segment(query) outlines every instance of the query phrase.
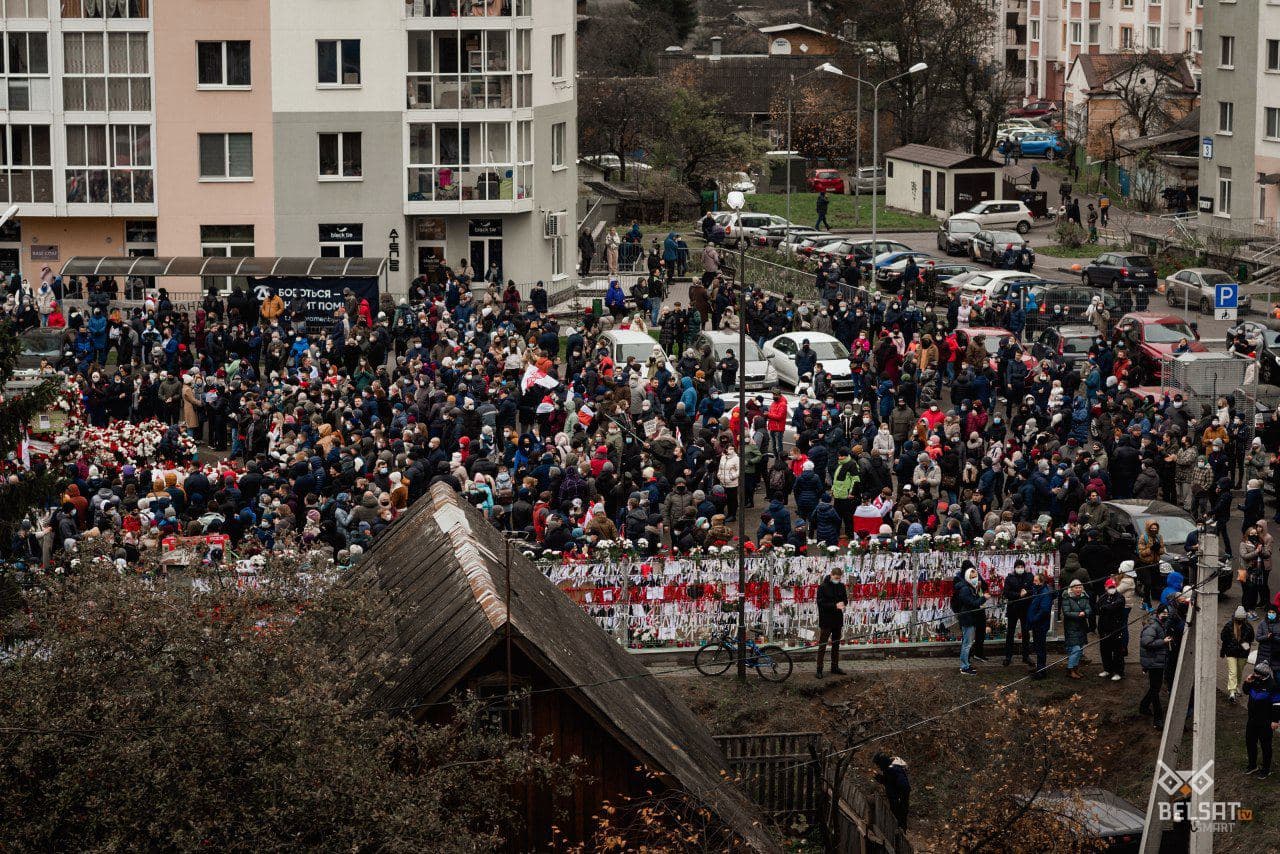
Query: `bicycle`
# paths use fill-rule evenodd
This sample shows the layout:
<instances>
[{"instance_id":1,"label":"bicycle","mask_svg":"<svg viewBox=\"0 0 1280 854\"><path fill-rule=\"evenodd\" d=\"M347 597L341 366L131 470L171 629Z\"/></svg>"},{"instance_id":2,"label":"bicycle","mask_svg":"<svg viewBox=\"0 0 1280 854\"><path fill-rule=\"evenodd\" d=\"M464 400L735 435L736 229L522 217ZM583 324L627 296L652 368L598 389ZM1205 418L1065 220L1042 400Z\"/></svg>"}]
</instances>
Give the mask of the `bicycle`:
<instances>
[{"instance_id":1,"label":"bicycle","mask_svg":"<svg viewBox=\"0 0 1280 854\"><path fill-rule=\"evenodd\" d=\"M789 654L782 647L773 644L759 645L755 639L748 638L746 645L746 665L754 669L763 679L773 682L784 682L792 673L793 663ZM720 676L737 662L737 642L730 627L726 627L720 631L705 645L698 650L694 658L694 664L698 671L706 676Z\"/></svg>"}]
</instances>

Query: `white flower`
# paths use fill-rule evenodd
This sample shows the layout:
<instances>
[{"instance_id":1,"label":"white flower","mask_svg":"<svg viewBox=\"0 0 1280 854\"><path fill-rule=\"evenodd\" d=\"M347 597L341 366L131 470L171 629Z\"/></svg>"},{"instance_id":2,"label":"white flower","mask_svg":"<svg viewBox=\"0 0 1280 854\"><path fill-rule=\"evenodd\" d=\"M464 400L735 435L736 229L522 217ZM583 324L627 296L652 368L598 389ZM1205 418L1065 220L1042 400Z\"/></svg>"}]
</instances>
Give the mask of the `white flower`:
<instances>
[{"instance_id":1,"label":"white flower","mask_svg":"<svg viewBox=\"0 0 1280 854\"><path fill-rule=\"evenodd\" d=\"M648 540L644 538L640 538L635 544L640 548L645 548L649 545Z\"/></svg>"},{"instance_id":2,"label":"white flower","mask_svg":"<svg viewBox=\"0 0 1280 854\"><path fill-rule=\"evenodd\" d=\"M828 554L836 554L839 550L837 546L833 545L829 545L827 548Z\"/></svg>"}]
</instances>

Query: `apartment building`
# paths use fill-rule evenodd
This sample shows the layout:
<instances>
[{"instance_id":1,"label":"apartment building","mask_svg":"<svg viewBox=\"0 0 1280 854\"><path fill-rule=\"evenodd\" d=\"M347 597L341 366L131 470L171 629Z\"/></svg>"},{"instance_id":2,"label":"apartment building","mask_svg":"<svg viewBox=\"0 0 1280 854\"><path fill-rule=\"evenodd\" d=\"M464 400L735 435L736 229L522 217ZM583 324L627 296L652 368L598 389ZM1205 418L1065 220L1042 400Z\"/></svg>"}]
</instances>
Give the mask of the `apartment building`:
<instances>
[{"instance_id":1,"label":"apartment building","mask_svg":"<svg viewBox=\"0 0 1280 854\"><path fill-rule=\"evenodd\" d=\"M393 261L387 284L401 293L411 279L467 257L479 271L496 264L506 279L548 280L571 273L576 172L575 14L573 0L357 0L336 13L331 0L2 0L3 63L0 205L18 204L18 216L0 230L0 270L20 269L28 278L75 255L386 256Z\"/></svg>"},{"instance_id":2,"label":"apartment building","mask_svg":"<svg viewBox=\"0 0 1280 854\"><path fill-rule=\"evenodd\" d=\"M1028 0L1026 94L1029 99L1063 100L1067 74L1075 58L1082 53L1102 54L1135 51L1150 51L1188 54L1197 75L1203 43L1204 0ZM1017 0L1006 0L1006 5L1014 9Z\"/></svg>"},{"instance_id":3,"label":"apartment building","mask_svg":"<svg viewBox=\"0 0 1280 854\"><path fill-rule=\"evenodd\" d=\"M1201 148L1199 184L1199 222L1202 228L1279 239L1280 199L1280 4L1272 0L1239 3L1232 0L1208 0L1210 7L1206 25L1201 117Z\"/></svg>"}]
</instances>

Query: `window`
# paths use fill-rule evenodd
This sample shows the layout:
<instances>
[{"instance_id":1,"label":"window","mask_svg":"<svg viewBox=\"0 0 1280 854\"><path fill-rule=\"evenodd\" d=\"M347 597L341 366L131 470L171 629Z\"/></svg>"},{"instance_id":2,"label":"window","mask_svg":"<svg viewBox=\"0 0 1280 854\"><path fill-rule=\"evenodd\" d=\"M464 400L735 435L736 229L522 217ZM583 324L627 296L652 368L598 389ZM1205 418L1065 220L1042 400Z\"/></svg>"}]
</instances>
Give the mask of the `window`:
<instances>
[{"instance_id":1,"label":"window","mask_svg":"<svg viewBox=\"0 0 1280 854\"><path fill-rule=\"evenodd\" d=\"M1204 33L1202 27L1196 27L1193 31L1193 50L1198 53L1203 52L1203 37Z\"/></svg>"},{"instance_id":2,"label":"window","mask_svg":"<svg viewBox=\"0 0 1280 854\"><path fill-rule=\"evenodd\" d=\"M564 276L564 242L563 237L557 236L552 239L552 278Z\"/></svg>"},{"instance_id":3,"label":"window","mask_svg":"<svg viewBox=\"0 0 1280 854\"><path fill-rule=\"evenodd\" d=\"M1272 72L1280 71L1280 39L1268 39L1266 42L1266 70Z\"/></svg>"},{"instance_id":4,"label":"window","mask_svg":"<svg viewBox=\"0 0 1280 854\"><path fill-rule=\"evenodd\" d=\"M7 101L0 104L0 108L18 111L27 110L48 110L51 106L47 36L41 32L8 32L3 45L4 51L3 62L0 68L4 75Z\"/></svg>"},{"instance_id":5,"label":"window","mask_svg":"<svg viewBox=\"0 0 1280 854\"><path fill-rule=\"evenodd\" d=\"M255 248L253 225L200 225L201 253L203 257L253 257ZM241 277L219 277L203 276L203 289L214 288L226 291L230 289L233 283L243 285L246 281Z\"/></svg>"},{"instance_id":6,"label":"window","mask_svg":"<svg viewBox=\"0 0 1280 854\"><path fill-rule=\"evenodd\" d=\"M565 77L565 60L566 38L564 34L554 34L551 39L551 75L553 79L560 79Z\"/></svg>"},{"instance_id":7,"label":"window","mask_svg":"<svg viewBox=\"0 0 1280 854\"><path fill-rule=\"evenodd\" d=\"M152 107L147 34L138 32L68 32L63 35L64 63L64 109L68 111L150 111Z\"/></svg>"},{"instance_id":8,"label":"window","mask_svg":"<svg viewBox=\"0 0 1280 854\"><path fill-rule=\"evenodd\" d=\"M1234 60L1235 36L1220 36L1220 47L1219 66L1225 68L1234 68Z\"/></svg>"},{"instance_id":9,"label":"window","mask_svg":"<svg viewBox=\"0 0 1280 854\"><path fill-rule=\"evenodd\" d=\"M1030 41L1040 41L1040 20L1032 20L1030 23Z\"/></svg>"},{"instance_id":10,"label":"window","mask_svg":"<svg viewBox=\"0 0 1280 854\"><path fill-rule=\"evenodd\" d=\"M1229 215L1231 203L1232 178L1230 167L1220 167L1218 169L1218 181L1217 204L1216 213L1225 215Z\"/></svg>"},{"instance_id":11,"label":"window","mask_svg":"<svg viewBox=\"0 0 1280 854\"><path fill-rule=\"evenodd\" d=\"M552 129L552 167L561 167L565 166L566 123L562 122L553 124Z\"/></svg>"},{"instance_id":12,"label":"window","mask_svg":"<svg viewBox=\"0 0 1280 854\"><path fill-rule=\"evenodd\" d=\"M3 11L3 17L10 20L27 18L34 19L43 19L48 17L48 0L4 0L0 7Z\"/></svg>"},{"instance_id":13,"label":"window","mask_svg":"<svg viewBox=\"0 0 1280 854\"><path fill-rule=\"evenodd\" d=\"M1122 8L1133 8L1134 4L1134 0L1122 0Z\"/></svg>"},{"instance_id":14,"label":"window","mask_svg":"<svg viewBox=\"0 0 1280 854\"><path fill-rule=\"evenodd\" d=\"M61 0L61 17L66 18L94 18L98 19L145 18L149 16L150 0Z\"/></svg>"},{"instance_id":15,"label":"window","mask_svg":"<svg viewBox=\"0 0 1280 854\"><path fill-rule=\"evenodd\" d=\"M1133 46L1133 27L1125 26L1120 27L1120 47L1123 49L1131 49Z\"/></svg>"},{"instance_id":16,"label":"window","mask_svg":"<svg viewBox=\"0 0 1280 854\"><path fill-rule=\"evenodd\" d=\"M363 257L363 224L322 224L318 226L320 257L345 258L356 258Z\"/></svg>"},{"instance_id":17,"label":"window","mask_svg":"<svg viewBox=\"0 0 1280 854\"><path fill-rule=\"evenodd\" d=\"M362 177L361 133L357 132L318 133L319 169L320 180L356 179Z\"/></svg>"},{"instance_id":18,"label":"window","mask_svg":"<svg viewBox=\"0 0 1280 854\"><path fill-rule=\"evenodd\" d=\"M1151 50L1157 50L1161 48L1162 44L1162 37L1160 25L1151 25L1146 28L1146 38L1147 42L1146 47Z\"/></svg>"},{"instance_id":19,"label":"window","mask_svg":"<svg viewBox=\"0 0 1280 854\"><path fill-rule=\"evenodd\" d=\"M1233 133L1234 119L1234 106L1233 102L1225 101L1219 101L1219 108L1218 133L1228 134Z\"/></svg>"},{"instance_id":20,"label":"window","mask_svg":"<svg viewBox=\"0 0 1280 854\"><path fill-rule=\"evenodd\" d=\"M0 127L0 201L53 203L53 178L50 130L49 126L11 124Z\"/></svg>"},{"instance_id":21,"label":"window","mask_svg":"<svg viewBox=\"0 0 1280 854\"><path fill-rule=\"evenodd\" d=\"M251 180L253 176L252 133L203 133L198 135L200 180Z\"/></svg>"},{"instance_id":22,"label":"window","mask_svg":"<svg viewBox=\"0 0 1280 854\"><path fill-rule=\"evenodd\" d=\"M1267 138L1280 139L1280 107L1266 107L1264 110L1265 122L1265 135Z\"/></svg>"},{"instance_id":23,"label":"window","mask_svg":"<svg viewBox=\"0 0 1280 854\"><path fill-rule=\"evenodd\" d=\"M249 87L251 83L250 62L250 41L215 41L213 42L197 42L197 59L198 73L197 82L200 87L222 88L233 87Z\"/></svg>"},{"instance_id":24,"label":"window","mask_svg":"<svg viewBox=\"0 0 1280 854\"><path fill-rule=\"evenodd\" d=\"M357 38L344 40L317 40L317 54L318 84L326 86L359 86L361 82L361 67L360 42Z\"/></svg>"},{"instance_id":25,"label":"window","mask_svg":"<svg viewBox=\"0 0 1280 854\"><path fill-rule=\"evenodd\" d=\"M65 179L67 203L105 203L122 204L155 202L152 168L151 129L149 125L68 125L66 129L67 146Z\"/></svg>"},{"instance_id":26,"label":"window","mask_svg":"<svg viewBox=\"0 0 1280 854\"><path fill-rule=\"evenodd\" d=\"M1099 44L1100 26L1099 22L1091 22L1088 26L1088 34L1089 44L1094 45Z\"/></svg>"},{"instance_id":27,"label":"window","mask_svg":"<svg viewBox=\"0 0 1280 854\"><path fill-rule=\"evenodd\" d=\"M1070 43L1074 45L1079 45L1081 42L1082 30L1082 26L1080 22L1071 22L1069 25L1069 33Z\"/></svg>"}]
</instances>

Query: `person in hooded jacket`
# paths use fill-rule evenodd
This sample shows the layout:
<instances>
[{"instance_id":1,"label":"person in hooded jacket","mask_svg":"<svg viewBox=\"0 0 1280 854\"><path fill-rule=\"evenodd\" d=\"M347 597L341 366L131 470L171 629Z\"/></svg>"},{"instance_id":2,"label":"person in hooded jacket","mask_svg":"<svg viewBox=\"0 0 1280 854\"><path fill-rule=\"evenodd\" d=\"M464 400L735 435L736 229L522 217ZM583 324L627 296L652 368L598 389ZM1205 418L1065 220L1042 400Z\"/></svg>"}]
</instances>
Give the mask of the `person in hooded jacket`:
<instances>
[{"instance_id":1,"label":"person in hooded jacket","mask_svg":"<svg viewBox=\"0 0 1280 854\"><path fill-rule=\"evenodd\" d=\"M1170 624L1171 619L1165 606L1160 606L1141 632L1139 645L1141 666L1148 679L1148 689L1139 706L1139 714L1152 716L1154 728L1163 729L1163 715L1161 707L1160 691L1165 679L1165 669L1171 664L1170 651L1174 643L1176 631Z\"/></svg>"},{"instance_id":2,"label":"person in hooded jacket","mask_svg":"<svg viewBox=\"0 0 1280 854\"><path fill-rule=\"evenodd\" d=\"M1272 666L1266 662L1259 662L1244 683L1244 694L1247 698L1248 713L1245 730L1247 764L1244 774L1256 775L1258 779L1267 779L1271 773L1273 732L1280 726L1280 690Z\"/></svg>"},{"instance_id":3,"label":"person in hooded jacket","mask_svg":"<svg viewBox=\"0 0 1280 854\"><path fill-rule=\"evenodd\" d=\"M1243 606L1237 606L1232 617L1223 627L1220 634L1220 657L1224 658L1227 668L1227 685L1228 699L1234 703L1240 695L1242 675L1251 649L1255 640L1255 633Z\"/></svg>"},{"instance_id":4,"label":"person in hooded jacket","mask_svg":"<svg viewBox=\"0 0 1280 854\"><path fill-rule=\"evenodd\" d=\"M1032 663L1029 655L1031 634L1028 624L1028 611L1034 587L1032 574L1028 571L1025 561L1020 558L1015 561L1013 571L1004 578L1003 593L1006 604L1006 618L1004 666L1008 666L1012 663L1014 648L1014 641L1018 625L1022 626L1021 649L1021 660L1028 665Z\"/></svg>"},{"instance_id":5,"label":"person in hooded jacket","mask_svg":"<svg viewBox=\"0 0 1280 854\"><path fill-rule=\"evenodd\" d=\"M876 768L875 779L884 786L886 798L900 829L905 832L908 828L909 806L911 787L908 775L906 762L897 756L891 756L879 751L872 759Z\"/></svg>"},{"instance_id":6,"label":"person in hooded jacket","mask_svg":"<svg viewBox=\"0 0 1280 854\"><path fill-rule=\"evenodd\" d=\"M830 493L823 493L819 502L812 515L810 527L817 541L826 546L838 546L842 527L842 519L832 502L832 497Z\"/></svg>"},{"instance_id":7,"label":"person in hooded jacket","mask_svg":"<svg viewBox=\"0 0 1280 854\"><path fill-rule=\"evenodd\" d=\"M1096 606L1097 626L1103 670L1098 676L1116 681L1123 679L1125 662L1127 617L1129 612L1124 594L1118 588L1118 581L1114 578L1106 578L1104 592L1098 598Z\"/></svg>"},{"instance_id":8,"label":"person in hooded jacket","mask_svg":"<svg viewBox=\"0 0 1280 854\"><path fill-rule=\"evenodd\" d=\"M823 483L816 473L813 461L806 460L803 464L801 474L796 479L792 491L795 503L797 515L801 519L807 520L811 518L824 492Z\"/></svg>"},{"instance_id":9,"label":"person in hooded jacket","mask_svg":"<svg viewBox=\"0 0 1280 854\"><path fill-rule=\"evenodd\" d=\"M960 654L960 672L964 675L976 675L976 671L972 666L970 657L979 626L985 622L986 597L982 593L982 583L979 573L972 561L965 560L953 583L952 603L957 622L962 634Z\"/></svg>"}]
</instances>

